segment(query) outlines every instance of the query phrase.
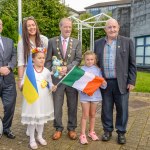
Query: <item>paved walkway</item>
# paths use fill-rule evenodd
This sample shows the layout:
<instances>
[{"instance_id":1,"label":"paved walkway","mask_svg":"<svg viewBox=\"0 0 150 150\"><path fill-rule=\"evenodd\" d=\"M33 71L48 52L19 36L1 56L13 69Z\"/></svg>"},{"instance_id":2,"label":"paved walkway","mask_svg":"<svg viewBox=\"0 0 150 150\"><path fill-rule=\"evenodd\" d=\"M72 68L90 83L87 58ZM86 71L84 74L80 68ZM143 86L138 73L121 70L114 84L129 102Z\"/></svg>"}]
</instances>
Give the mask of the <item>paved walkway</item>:
<instances>
[{"instance_id":1,"label":"paved walkway","mask_svg":"<svg viewBox=\"0 0 150 150\"><path fill-rule=\"evenodd\" d=\"M53 141L51 138L54 131L53 124L52 122L48 123L45 127L44 136L46 139L48 143L48 145L43 147L39 145L39 150L94 150L146 150L150 150L150 94L136 93L131 93L130 97L129 106L129 120L127 128L127 132L126 136L127 138L127 143L124 145L118 145L116 141L117 135L114 131L113 134L112 138L109 142L95 141L94 142L89 139L89 144L87 145L82 145L80 144L78 139L73 141L68 138L67 133L66 127L67 117L66 113L67 115L66 103L64 106L63 122L65 127L61 140ZM29 148L28 143L29 139L28 138L25 134L26 126L24 126L20 123L21 117L20 119L22 97L20 92L18 92L17 102L16 106L15 115L14 117L12 129L16 135L16 139L12 140L9 139L4 136L0 139L0 150L28 150ZM95 131L101 138L101 136L103 132L101 123L100 118L100 114L101 106L99 105L97 110L96 123ZM78 112L78 126L77 130L78 136L80 132L80 124L81 108L79 103ZM2 116L2 105L0 101L0 116Z\"/></svg>"}]
</instances>

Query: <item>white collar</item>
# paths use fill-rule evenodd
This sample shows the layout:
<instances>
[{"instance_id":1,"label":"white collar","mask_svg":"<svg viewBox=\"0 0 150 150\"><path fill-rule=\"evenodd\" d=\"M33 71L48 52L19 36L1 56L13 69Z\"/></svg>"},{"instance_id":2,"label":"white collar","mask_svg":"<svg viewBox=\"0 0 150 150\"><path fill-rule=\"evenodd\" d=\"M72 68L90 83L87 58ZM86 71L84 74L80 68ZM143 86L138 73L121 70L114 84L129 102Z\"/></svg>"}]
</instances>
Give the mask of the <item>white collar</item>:
<instances>
[{"instance_id":1,"label":"white collar","mask_svg":"<svg viewBox=\"0 0 150 150\"><path fill-rule=\"evenodd\" d=\"M61 36L61 41L66 40L68 44L69 38L69 37L65 39L65 38Z\"/></svg>"}]
</instances>

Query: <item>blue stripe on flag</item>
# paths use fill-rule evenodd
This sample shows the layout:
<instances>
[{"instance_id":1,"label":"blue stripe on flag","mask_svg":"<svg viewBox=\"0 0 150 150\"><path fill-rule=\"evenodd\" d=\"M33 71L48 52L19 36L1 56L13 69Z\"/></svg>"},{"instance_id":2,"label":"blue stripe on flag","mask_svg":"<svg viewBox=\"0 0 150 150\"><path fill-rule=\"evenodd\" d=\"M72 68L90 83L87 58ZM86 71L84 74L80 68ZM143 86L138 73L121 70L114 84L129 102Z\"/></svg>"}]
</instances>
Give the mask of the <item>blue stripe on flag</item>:
<instances>
[{"instance_id":1,"label":"blue stripe on flag","mask_svg":"<svg viewBox=\"0 0 150 150\"><path fill-rule=\"evenodd\" d=\"M19 30L19 34L18 41L21 40L22 36L22 23L20 21Z\"/></svg>"},{"instance_id":2,"label":"blue stripe on flag","mask_svg":"<svg viewBox=\"0 0 150 150\"><path fill-rule=\"evenodd\" d=\"M38 92L36 81L33 67L32 60L32 56L30 55L28 59L27 70L26 69L26 74L28 78L29 79L33 86L36 90Z\"/></svg>"},{"instance_id":3,"label":"blue stripe on flag","mask_svg":"<svg viewBox=\"0 0 150 150\"><path fill-rule=\"evenodd\" d=\"M26 68L26 73L24 81L23 90L23 95L28 103L31 104L35 102L38 98L39 97L38 90L36 82L34 70L32 62L32 56L30 55L28 59L27 70Z\"/></svg>"}]
</instances>

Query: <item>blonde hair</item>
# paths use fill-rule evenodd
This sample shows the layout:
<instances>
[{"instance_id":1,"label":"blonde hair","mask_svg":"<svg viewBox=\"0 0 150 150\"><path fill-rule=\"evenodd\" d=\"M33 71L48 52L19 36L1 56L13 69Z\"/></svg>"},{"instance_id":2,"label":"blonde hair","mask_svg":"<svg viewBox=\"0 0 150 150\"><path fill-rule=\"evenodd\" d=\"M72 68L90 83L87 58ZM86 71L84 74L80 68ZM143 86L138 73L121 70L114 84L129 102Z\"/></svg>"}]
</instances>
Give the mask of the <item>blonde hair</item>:
<instances>
[{"instance_id":1,"label":"blonde hair","mask_svg":"<svg viewBox=\"0 0 150 150\"><path fill-rule=\"evenodd\" d=\"M83 55L83 59L85 60L85 57L89 55L93 55L95 58L94 66L95 65L97 65L97 58L96 54L92 51L91 50L87 50Z\"/></svg>"}]
</instances>

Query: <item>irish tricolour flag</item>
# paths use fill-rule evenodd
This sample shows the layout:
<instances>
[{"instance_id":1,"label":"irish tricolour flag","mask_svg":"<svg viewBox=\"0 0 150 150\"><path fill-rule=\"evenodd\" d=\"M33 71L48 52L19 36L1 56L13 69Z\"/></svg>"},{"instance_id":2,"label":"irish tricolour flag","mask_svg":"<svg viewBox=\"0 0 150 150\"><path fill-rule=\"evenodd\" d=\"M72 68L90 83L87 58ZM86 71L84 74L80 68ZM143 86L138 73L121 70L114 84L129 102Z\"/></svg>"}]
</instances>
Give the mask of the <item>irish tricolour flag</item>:
<instances>
[{"instance_id":1,"label":"irish tricolour flag","mask_svg":"<svg viewBox=\"0 0 150 150\"><path fill-rule=\"evenodd\" d=\"M94 75L94 74L87 72L86 72L78 67L76 66L74 66L68 73L60 82L64 84L72 87L85 93L90 96L92 96L95 91L100 87L104 80L104 78L99 77Z\"/></svg>"}]
</instances>

